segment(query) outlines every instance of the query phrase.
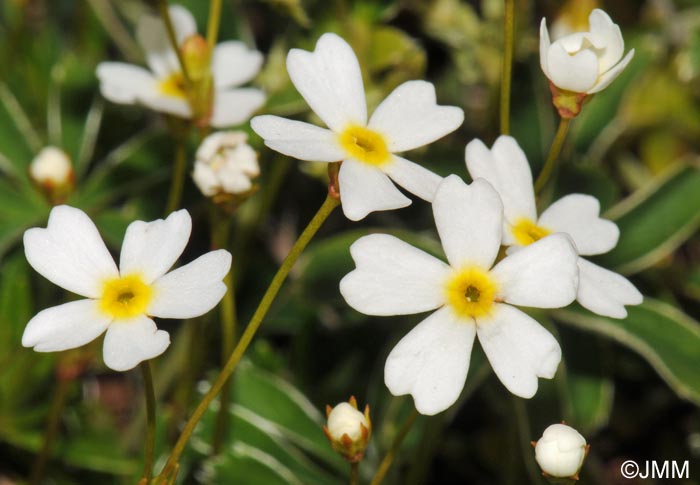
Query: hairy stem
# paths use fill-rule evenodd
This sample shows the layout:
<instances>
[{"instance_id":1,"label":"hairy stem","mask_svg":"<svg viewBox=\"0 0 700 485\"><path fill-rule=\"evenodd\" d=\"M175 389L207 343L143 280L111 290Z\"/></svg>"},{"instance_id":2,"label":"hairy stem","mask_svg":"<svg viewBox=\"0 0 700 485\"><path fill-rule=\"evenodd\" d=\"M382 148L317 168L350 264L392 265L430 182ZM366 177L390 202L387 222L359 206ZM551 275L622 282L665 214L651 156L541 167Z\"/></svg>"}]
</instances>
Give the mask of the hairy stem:
<instances>
[{"instance_id":1,"label":"hairy stem","mask_svg":"<svg viewBox=\"0 0 700 485\"><path fill-rule=\"evenodd\" d=\"M147 423L145 445L145 458L143 475L142 479L147 483L151 480L152 474L155 450L156 420L156 404L155 393L150 362L145 361L140 363L140 367L142 374L146 405Z\"/></svg>"},{"instance_id":2,"label":"hairy stem","mask_svg":"<svg viewBox=\"0 0 700 485\"><path fill-rule=\"evenodd\" d=\"M505 0L504 23L504 49L501 76L500 107L500 132L504 135L508 135L510 130L510 105L512 72L512 67L514 40L514 0Z\"/></svg>"},{"instance_id":3,"label":"hairy stem","mask_svg":"<svg viewBox=\"0 0 700 485\"><path fill-rule=\"evenodd\" d=\"M402 426L394 440L391 447L380 464L371 482L371 485L377 485L381 484L386 475L393 463L395 456L397 455L402 443L410 430L418 415L418 411L414 408Z\"/></svg>"},{"instance_id":4,"label":"hairy stem","mask_svg":"<svg viewBox=\"0 0 700 485\"><path fill-rule=\"evenodd\" d=\"M222 6L222 0L211 0L210 3L207 31L207 42L210 49L213 49L216 43L220 23Z\"/></svg>"},{"instance_id":5,"label":"hairy stem","mask_svg":"<svg viewBox=\"0 0 700 485\"><path fill-rule=\"evenodd\" d=\"M182 137L178 137L176 144L175 159L175 164L173 168L171 182L166 210L166 216L179 208L182 197L187 166L186 150L185 143L186 138L184 134Z\"/></svg>"},{"instance_id":6,"label":"hairy stem","mask_svg":"<svg viewBox=\"0 0 700 485\"><path fill-rule=\"evenodd\" d=\"M553 141L546 161L535 183L535 192L538 193L542 190L550 178L562 149L568 130L571 119L561 118L555 137Z\"/></svg>"}]
</instances>

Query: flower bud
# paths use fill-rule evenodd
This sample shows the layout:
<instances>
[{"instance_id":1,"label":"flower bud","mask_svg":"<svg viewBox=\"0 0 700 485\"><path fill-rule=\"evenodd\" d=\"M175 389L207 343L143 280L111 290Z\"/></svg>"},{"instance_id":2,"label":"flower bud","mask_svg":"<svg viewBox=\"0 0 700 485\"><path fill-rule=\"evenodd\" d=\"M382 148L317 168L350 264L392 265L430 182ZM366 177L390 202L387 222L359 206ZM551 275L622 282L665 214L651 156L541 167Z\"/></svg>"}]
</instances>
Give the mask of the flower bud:
<instances>
[{"instance_id":1,"label":"flower bud","mask_svg":"<svg viewBox=\"0 0 700 485\"><path fill-rule=\"evenodd\" d=\"M68 194L72 188L74 176L73 168L70 160L67 154L60 149L52 146L47 146L31 161L29 168L29 172L31 179L45 191L52 200L60 200Z\"/></svg>"},{"instance_id":2,"label":"flower bud","mask_svg":"<svg viewBox=\"0 0 700 485\"><path fill-rule=\"evenodd\" d=\"M326 406L327 424L323 429L333 448L337 452L349 462L356 463L362 459L371 435L371 423L369 413L369 404L365 408L364 413L358 411L356 399L352 396L348 401L337 404L334 408Z\"/></svg>"},{"instance_id":3,"label":"flower bud","mask_svg":"<svg viewBox=\"0 0 700 485\"><path fill-rule=\"evenodd\" d=\"M624 42L619 28L602 9L594 9L589 16L589 31L572 33L551 43L545 19L542 19L540 30L540 60L542 70L556 88L564 92L594 94L605 88L622 72L634 55L634 48L623 58Z\"/></svg>"},{"instance_id":4,"label":"flower bud","mask_svg":"<svg viewBox=\"0 0 700 485\"><path fill-rule=\"evenodd\" d=\"M578 481L578 474L581 468L589 448L584 437L573 428L564 424L553 424L545 430L541 439L535 443L535 458L545 476L560 478L570 478Z\"/></svg>"},{"instance_id":5,"label":"flower bud","mask_svg":"<svg viewBox=\"0 0 700 485\"><path fill-rule=\"evenodd\" d=\"M215 132L205 138L197 151L193 175L194 182L205 196L220 199L229 199L234 196L239 199L251 194L254 189L252 179L258 176L260 172L257 153L247 143L247 135L240 131Z\"/></svg>"}]
</instances>

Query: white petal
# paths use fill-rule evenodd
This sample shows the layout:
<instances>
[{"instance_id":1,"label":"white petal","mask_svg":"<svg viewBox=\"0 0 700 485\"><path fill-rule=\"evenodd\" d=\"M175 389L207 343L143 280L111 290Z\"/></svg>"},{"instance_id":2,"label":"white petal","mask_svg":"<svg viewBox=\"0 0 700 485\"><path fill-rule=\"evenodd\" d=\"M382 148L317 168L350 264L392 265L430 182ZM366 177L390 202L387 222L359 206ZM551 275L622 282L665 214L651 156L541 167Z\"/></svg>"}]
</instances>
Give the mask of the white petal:
<instances>
[{"instance_id":1,"label":"white petal","mask_svg":"<svg viewBox=\"0 0 700 485\"><path fill-rule=\"evenodd\" d=\"M580 257L578 263L580 278L577 300L582 306L595 313L614 318L624 318L628 315L624 305L637 305L643 302L643 296L627 279L620 275L592 263Z\"/></svg>"},{"instance_id":2,"label":"white petal","mask_svg":"<svg viewBox=\"0 0 700 485\"><path fill-rule=\"evenodd\" d=\"M285 155L303 160L323 162L334 162L341 161L346 155L337 142L337 135L330 130L306 123L269 115L257 116L251 120L251 127L258 135L264 139L266 146Z\"/></svg>"},{"instance_id":3,"label":"white petal","mask_svg":"<svg viewBox=\"0 0 700 485\"><path fill-rule=\"evenodd\" d=\"M160 219L151 222L135 221L128 226L122 245L120 260L120 272L122 276L135 273L140 274L145 283L149 284L166 273L182 253L188 242L191 231L191 218L187 210L183 209L172 213L164 220Z\"/></svg>"},{"instance_id":4,"label":"white petal","mask_svg":"<svg viewBox=\"0 0 700 485\"><path fill-rule=\"evenodd\" d=\"M602 73L608 70L620 60L624 51L624 41L619 26L614 23L610 18L607 13L599 9L594 9L589 16L589 23L590 39L594 46L604 51L599 58L599 72Z\"/></svg>"},{"instance_id":5,"label":"white petal","mask_svg":"<svg viewBox=\"0 0 700 485\"><path fill-rule=\"evenodd\" d=\"M180 71L178 60L175 52L171 46L164 23L159 16L145 15L140 18L137 26L136 35L139 42L146 55L147 62L152 71L162 78ZM177 5L171 5L168 10L173 26L178 46L188 37L196 33L196 26L194 18L184 7Z\"/></svg>"},{"instance_id":6,"label":"white petal","mask_svg":"<svg viewBox=\"0 0 700 485\"><path fill-rule=\"evenodd\" d=\"M490 184L482 179L478 179L468 186L457 175L450 175L443 180L438 189L433 204L433 212L438 232L445 252L451 266L456 268L469 265L476 265L489 270L500 249L502 230L503 210L500 198Z\"/></svg>"},{"instance_id":7,"label":"white petal","mask_svg":"<svg viewBox=\"0 0 700 485\"><path fill-rule=\"evenodd\" d=\"M498 288L498 298L515 305L544 308L556 308L565 306L575 301L578 284L578 269L577 265L578 255L568 236L560 233L548 236L509 255L495 266L491 272Z\"/></svg>"},{"instance_id":8,"label":"white petal","mask_svg":"<svg viewBox=\"0 0 700 485\"><path fill-rule=\"evenodd\" d=\"M540 56L540 62L541 68L546 77L548 78L550 77L548 72L547 63L547 55L551 44L549 35L546 23L546 18L542 18L540 26L540 46L539 50Z\"/></svg>"},{"instance_id":9,"label":"white petal","mask_svg":"<svg viewBox=\"0 0 700 485\"><path fill-rule=\"evenodd\" d=\"M620 74L633 58L635 50L633 48L618 64L600 76L594 87L588 90L589 95L599 92L608 86Z\"/></svg>"},{"instance_id":10,"label":"white petal","mask_svg":"<svg viewBox=\"0 0 700 485\"><path fill-rule=\"evenodd\" d=\"M158 330L153 320L143 314L132 319L114 321L108 328L103 345L103 359L108 368L118 371L125 371L133 368L140 363L153 358L161 354L166 350L170 343L169 335L166 331Z\"/></svg>"},{"instance_id":11,"label":"white petal","mask_svg":"<svg viewBox=\"0 0 700 485\"><path fill-rule=\"evenodd\" d=\"M157 82L151 73L142 67L123 63L113 62L102 62L97 66L96 74L100 82L100 91L105 98L110 101L121 104L134 104L142 99L153 96L156 92Z\"/></svg>"},{"instance_id":12,"label":"white petal","mask_svg":"<svg viewBox=\"0 0 700 485\"><path fill-rule=\"evenodd\" d=\"M431 83L424 81L408 81L397 87L375 110L369 122L369 128L383 134L387 140L389 152L400 152L413 149L430 143L457 129L462 123L464 119L464 114L461 108L450 106L438 106L436 100L435 88Z\"/></svg>"},{"instance_id":13,"label":"white petal","mask_svg":"<svg viewBox=\"0 0 700 485\"><path fill-rule=\"evenodd\" d=\"M31 228L24 233L24 245L26 258L31 266L40 274L55 284L73 293L92 298L100 298L102 291L102 284L105 279L119 277L116 265L100 236L94 224L83 211L69 206L57 206L52 209L49 218L47 228Z\"/></svg>"},{"instance_id":14,"label":"white petal","mask_svg":"<svg viewBox=\"0 0 700 485\"><path fill-rule=\"evenodd\" d=\"M320 37L313 52L309 52L298 49L291 49L287 58L287 69L293 83L312 109L333 131L340 132L349 124L365 125L367 120L366 102L361 72L358 61L350 45L336 34L326 33Z\"/></svg>"},{"instance_id":15,"label":"white petal","mask_svg":"<svg viewBox=\"0 0 700 485\"><path fill-rule=\"evenodd\" d=\"M342 163L339 173L339 181L340 193L343 211L347 218L354 221L360 220L370 213L376 211L391 210L405 207L411 204L411 200L404 196L393 184L388 177L380 169L352 159L347 159Z\"/></svg>"},{"instance_id":16,"label":"white petal","mask_svg":"<svg viewBox=\"0 0 700 485\"><path fill-rule=\"evenodd\" d=\"M538 387L538 377L551 379L555 374L561 358L561 348L552 335L536 321L518 309L504 304L497 304L488 318L477 318L477 333L479 341L498 378L511 393L524 398L534 397Z\"/></svg>"},{"instance_id":17,"label":"white petal","mask_svg":"<svg viewBox=\"0 0 700 485\"><path fill-rule=\"evenodd\" d=\"M371 315L394 315L418 313L435 309L445 303L444 284L449 275L449 267L440 260L408 244L393 236L382 234L372 234L359 239L349 248L357 268L344 277L340 283L340 292L351 307L363 313Z\"/></svg>"},{"instance_id":18,"label":"white petal","mask_svg":"<svg viewBox=\"0 0 700 485\"><path fill-rule=\"evenodd\" d=\"M513 137L503 135L498 137L490 151L479 139L474 139L466 146L465 157L468 170L473 179L483 178L491 184L501 197L503 204L505 218L515 225L520 218L525 218L535 221L537 217L531 170L525 154Z\"/></svg>"},{"instance_id":19,"label":"white petal","mask_svg":"<svg viewBox=\"0 0 700 485\"><path fill-rule=\"evenodd\" d=\"M555 232L562 232L568 234L573 240L580 255L590 255L606 253L615 247L619 238L619 230L616 224L608 220L599 217L600 207L598 200L590 195L578 194L570 194L555 202L541 214L538 224Z\"/></svg>"},{"instance_id":20,"label":"white petal","mask_svg":"<svg viewBox=\"0 0 700 485\"><path fill-rule=\"evenodd\" d=\"M153 284L154 296L146 312L150 315L163 318L176 318L181 319L197 317L209 311L216 306L226 292L226 285L221 281L228 272L231 265L231 254L225 250L217 250L210 252L156 280Z\"/></svg>"},{"instance_id":21,"label":"white petal","mask_svg":"<svg viewBox=\"0 0 700 485\"><path fill-rule=\"evenodd\" d=\"M162 95L157 93L152 96L141 99L141 104L156 111L173 115L177 117L188 119L193 115L189 104L185 98Z\"/></svg>"},{"instance_id":22,"label":"white petal","mask_svg":"<svg viewBox=\"0 0 700 485\"><path fill-rule=\"evenodd\" d=\"M474 322L458 319L450 309L445 307L437 311L423 321L401 339L388 356L385 366L385 382L392 395L412 394L416 409L423 415L434 415L446 409L456 402L463 388L467 376L475 332Z\"/></svg>"},{"instance_id":23,"label":"white petal","mask_svg":"<svg viewBox=\"0 0 700 485\"><path fill-rule=\"evenodd\" d=\"M559 88L575 92L586 92L595 85L599 73L598 60L595 54L589 50L583 50L574 55L570 55L565 49L561 42L557 41L551 45L547 54L548 69L547 70L549 79Z\"/></svg>"},{"instance_id":24,"label":"white petal","mask_svg":"<svg viewBox=\"0 0 700 485\"><path fill-rule=\"evenodd\" d=\"M214 99L213 112L210 124L214 127L221 128L240 124L248 120L258 109L264 105L266 98L265 94L260 90L252 88L236 88L216 92Z\"/></svg>"},{"instance_id":25,"label":"white petal","mask_svg":"<svg viewBox=\"0 0 700 485\"><path fill-rule=\"evenodd\" d=\"M438 187L443 178L431 171L415 163L395 155L392 155L392 162L388 164L384 170L394 182L413 194L429 202L433 201Z\"/></svg>"},{"instance_id":26,"label":"white petal","mask_svg":"<svg viewBox=\"0 0 700 485\"><path fill-rule=\"evenodd\" d=\"M244 43L239 41L224 41L215 46L213 53L211 69L214 78L215 86L218 89L241 85L253 79L260 69L263 62L263 55L255 49L248 49Z\"/></svg>"},{"instance_id":27,"label":"white petal","mask_svg":"<svg viewBox=\"0 0 700 485\"><path fill-rule=\"evenodd\" d=\"M44 352L60 351L78 347L90 342L103 333L113 319L99 310L97 300L84 299L49 308L40 312L29 321L22 337L22 345L26 347L34 347L35 351Z\"/></svg>"}]
</instances>

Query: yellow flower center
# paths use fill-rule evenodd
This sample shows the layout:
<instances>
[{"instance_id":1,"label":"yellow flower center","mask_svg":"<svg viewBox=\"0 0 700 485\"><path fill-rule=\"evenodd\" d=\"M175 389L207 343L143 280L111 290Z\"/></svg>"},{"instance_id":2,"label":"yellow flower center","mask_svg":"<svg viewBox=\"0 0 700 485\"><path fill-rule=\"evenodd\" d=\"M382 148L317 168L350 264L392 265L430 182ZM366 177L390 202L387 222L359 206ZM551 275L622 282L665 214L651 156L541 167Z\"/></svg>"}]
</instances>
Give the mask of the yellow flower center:
<instances>
[{"instance_id":1,"label":"yellow flower center","mask_svg":"<svg viewBox=\"0 0 700 485\"><path fill-rule=\"evenodd\" d=\"M99 307L101 311L115 318L131 318L141 314L144 314L152 298L153 289L145 283L139 275L129 275L123 277L111 279L104 282L103 293L99 301Z\"/></svg>"},{"instance_id":2,"label":"yellow flower center","mask_svg":"<svg viewBox=\"0 0 700 485\"><path fill-rule=\"evenodd\" d=\"M181 98L186 98L185 83L183 75L179 72L170 74L167 78L161 80L158 84L158 90L161 94L172 97Z\"/></svg>"},{"instance_id":3,"label":"yellow flower center","mask_svg":"<svg viewBox=\"0 0 700 485\"><path fill-rule=\"evenodd\" d=\"M349 125L339 136L339 141L342 147L348 154L352 158L371 165L380 166L387 162L391 159L384 137L379 133L358 125Z\"/></svg>"},{"instance_id":4,"label":"yellow flower center","mask_svg":"<svg viewBox=\"0 0 700 485\"><path fill-rule=\"evenodd\" d=\"M526 246L535 242L549 235L552 231L546 228L537 225L531 220L527 218L521 218L512 228L512 233L516 240L521 245Z\"/></svg>"},{"instance_id":5,"label":"yellow flower center","mask_svg":"<svg viewBox=\"0 0 700 485\"><path fill-rule=\"evenodd\" d=\"M458 315L465 317L478 317L486 315L490 312L496 297L497 286L487 272L480 268L472 266L458 271L449 278L446 284L447 301Z\"/></svg>"}]
</instances>

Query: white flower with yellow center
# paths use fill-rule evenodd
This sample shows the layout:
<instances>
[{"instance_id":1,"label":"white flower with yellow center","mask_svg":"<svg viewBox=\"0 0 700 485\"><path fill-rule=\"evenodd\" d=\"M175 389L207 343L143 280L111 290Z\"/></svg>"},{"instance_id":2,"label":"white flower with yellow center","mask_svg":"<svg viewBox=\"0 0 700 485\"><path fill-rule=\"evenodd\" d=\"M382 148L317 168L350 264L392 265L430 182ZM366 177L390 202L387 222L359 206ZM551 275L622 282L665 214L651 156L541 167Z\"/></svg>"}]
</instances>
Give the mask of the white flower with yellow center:
<instances>
[{"instance_id":1,"label":"white flower with yellow center","mask_svg":"<svg viewBox=\"0 0 700 485\"><path fill-rule=\"evenodd\" d=\"M573 33L551 42L547 28L546 19L542 19L540 30L540 61L543 72L556 87L572 92L592 94L598 92L606 87L622 72L634 55L634 49L630 50L623 60L624 41L619 28L602 9L594 9L589 16L589 31Z\"/></svg>"},{"instance_id":2,"label":"white flower with yellow center","mask_svg":"<svg viewBox=\"0 0 700 485\"><path fill-rule=\"evenodd\" d=\"M350 220L360 220L373 211L397 209L410 205L411 201L400 192L390 180L424 200L431 201L442 178L428 170L395 154L428 144L457 129L464 119L461 108L437 105L433 84L423 81L409 81L397 87L376 109L368 121L367 109L361 70L352 48L341 37L328 33L320 37L313 53L293 48L287 56L287 67L291 80L312 109L330 129L326 129L310 124L268 115L255 117L251 122L252 129L264 139L267 146L283 154L303 160L318 162L342 162L339 173L340 196L344 213Z\"/></svg>"},{"instance_id":3,"label":"white flower with yellow center","mask_svg":"<svg viewBox=\"0 0 700 485\"><path fill-rule=\"evenodd\" d=\"M171 47L164 24L159 17L144 15L137 25L136 37L145 53L150 71L139 66L117 62L101 62L96 69L102 95L110 101L121 104L140 104L157 111L188 119L194 115L185 89L185 81L175 52ZM247 48L244 43L237 41L224 41L213 48L210 67L213 78L213 103L211 107L209 125L219 128L244 123L265 101L265 94L258 89L237 87L250 81L259 71L263 60L262 53ZM178 45L182 46L185 41L197 33L195 19L187 9L178 5L168 7Z\"/></svg>"},{"instance_id":4,"label":"white flower with yellow center","mask_svg":"<svg viewBox=\"0 0 700 485\"><path fill-rule=\"evenodd\" d=\"M490 151L478 138L467 144L465 156L468 170L472 178L482 178L490 182L500 195L504 206L503 244L509 246L527 246L553 232L566 233L572 238L580 255L594 255L606 253L615 247L619 238L619 230L615 223L599 217L600 206L598 200L590 195L570 194L553 203L538 218L530 167L526 157L514 138L500 135ZM624 318L628 314L624 306L642 303L642 295L628 280L620 275L592 263L583 258L578 258L578 265L580 274L577 300L581 305L595 313L615 318Z\"/></svg>"},{"instance_id":5,"label":"white flower with yellow center","mask_svg":"<svg viewBox=\"0 0 700 485\"><path fill-rule=\"evenodd\" d=\"M22 338L22 344L40 352L62 351L86 344L106 332L103 347L104 362L110 368L120 371L128 370L145 360L158 356L170 345L169 333L158 329L151 317L184 319L199 316L215 307L227 290L222 278L228 273L232 256L225 250L212 251L175 270L168 272L185 248L191 232L191 219L186 209L174 212L164 220L150 222L136 221L128 226L122 246L118 268L90 218L81 210L67 206L59 206L52 209L46 228L31 228L24 233L25 254L30 265L40 274L60 287L87 298L43 310L29 321Z\"/></svg>"},{"instance_id":6,"label":"white flower with yellow center","mask_svg":"<svg viewBox=\"0 0 700 485\"><path fill-rule=\"evenodd\" d=\"M510 392L527 399L537 393L538 377L553 378L561 358L561 350L553 336L538 323L513 305L546 308L562 307L574 301L577 284L577 254L567 235L554 234L494 264L501 245L503 208L497 192L485 180L478 180L468 186L457 176L451 175L440 184L433 202L433 214L448 264L389 235L374 234L361 238L350 247L357 268L341 280L340 291L350 306L365 314L384 316L410 314L438 309L412 330L392 349L385 366L385 383L393 395L412 394L418 412L430 415L443 411L458 399L466 379L473 342L477 336L497 376Z\"/></svg>"}]
</instances>

